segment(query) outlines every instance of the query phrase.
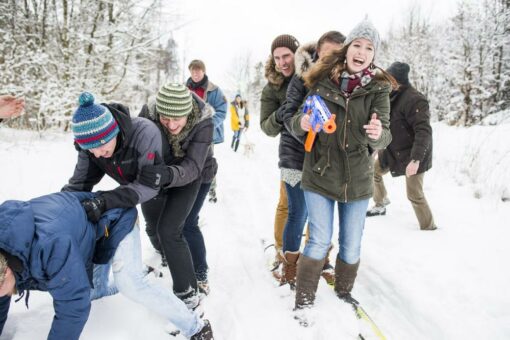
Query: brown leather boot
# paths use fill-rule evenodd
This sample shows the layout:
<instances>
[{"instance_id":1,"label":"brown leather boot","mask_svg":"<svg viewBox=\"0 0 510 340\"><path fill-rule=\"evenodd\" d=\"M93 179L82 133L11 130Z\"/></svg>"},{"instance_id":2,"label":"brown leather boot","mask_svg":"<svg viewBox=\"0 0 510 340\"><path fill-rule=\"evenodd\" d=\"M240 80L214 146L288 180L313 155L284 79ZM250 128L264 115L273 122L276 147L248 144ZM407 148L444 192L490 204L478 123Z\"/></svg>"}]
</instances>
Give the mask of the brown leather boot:
<instances>
[{"instance_id":1,"label":"brown leather boot","mask_svg":"<svg viewBox=\"0 0 510 340\"><path fill-rule=\"evenodd\" d=\"M296 309L301 309L305 307L313 305L314 302L320 276L324 263L324 259L318 260L313 259L304 255L301 255L298 262L297 269L296 291L295 306Z\"/></svg>"},{"instance_id":2,"label":"brown leather boot","mask_svg":"<svg viewBox=\"0 0 510 340\"><path fill-rule=\"evenodd\" d=\"M337 257L336 261L335 272L335 284L334 288L336 293L338 297L342 298L349 297L354 284L359 266L360 261L354 264L348 264L341 260Z\"/></svg>"},{"instance_id":3,"label":"brown leather boot","mask_svg":"<svg viewBox=\"0 0 510 340\"><path fill-rule=\"evenodd\" d=\"M299 251L291 252L293 251L286 251L284 257L282 273L280 284L283 285L287 283L291 286L291 288L295 287L296 278L297 264L298 259L300 255Z\"/></svg>"}]
</instances>

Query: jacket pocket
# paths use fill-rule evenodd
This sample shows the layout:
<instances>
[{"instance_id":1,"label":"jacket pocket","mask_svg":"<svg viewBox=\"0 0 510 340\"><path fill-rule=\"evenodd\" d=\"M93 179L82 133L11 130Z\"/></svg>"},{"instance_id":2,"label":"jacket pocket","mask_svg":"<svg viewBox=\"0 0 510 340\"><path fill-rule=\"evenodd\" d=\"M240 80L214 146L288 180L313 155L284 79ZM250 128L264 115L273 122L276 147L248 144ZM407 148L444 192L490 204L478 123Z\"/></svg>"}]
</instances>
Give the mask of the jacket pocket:
<instances>
[{"instance_id":1,"label":"jacket pocket","mask_svg":"<svg viewBox=\"0 0 510 340\"><path fill-rule=\"evenodd\" d=\"M323 176L326 170L330 167L329 156L329 148L324 156L323 154L316 163L312 166L312 170L316 173L320 174L320 176Z\"/></svg>"}]
</instances>

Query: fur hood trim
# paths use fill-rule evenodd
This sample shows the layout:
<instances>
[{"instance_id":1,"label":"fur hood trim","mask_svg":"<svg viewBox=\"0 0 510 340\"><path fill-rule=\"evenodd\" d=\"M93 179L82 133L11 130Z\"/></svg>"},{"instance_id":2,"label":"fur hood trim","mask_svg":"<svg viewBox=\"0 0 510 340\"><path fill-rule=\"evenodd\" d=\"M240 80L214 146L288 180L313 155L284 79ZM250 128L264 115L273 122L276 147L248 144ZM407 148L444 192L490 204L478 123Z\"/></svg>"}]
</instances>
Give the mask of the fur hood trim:
<instances>
[{"instance_id":1,"label":"fur hood trim","mask_svg":"<svg viewBox=\"0 0 510 340\"><path fill-rule=\"evenodd\" d=\"M295 66L295 72L301 79L304 73L315 63L314 57L316 56L316 47L317 43L315 42L310 42L300 46L297 50L295 54L294 60Z\"/></svg>"},{"instance_id":2,"label":"fur hood trim","mask_svg":"<svg viewBox=\"0 0 510 340\"><path fill-rule=\"evenodd\" d=\"M268 82L274 86L278 88L280 88L284 82L285 78L282 73L278 72L276 69L276 65L272 56L271 54L265 64L265 76Z\"/></svg>"}]
</instances>

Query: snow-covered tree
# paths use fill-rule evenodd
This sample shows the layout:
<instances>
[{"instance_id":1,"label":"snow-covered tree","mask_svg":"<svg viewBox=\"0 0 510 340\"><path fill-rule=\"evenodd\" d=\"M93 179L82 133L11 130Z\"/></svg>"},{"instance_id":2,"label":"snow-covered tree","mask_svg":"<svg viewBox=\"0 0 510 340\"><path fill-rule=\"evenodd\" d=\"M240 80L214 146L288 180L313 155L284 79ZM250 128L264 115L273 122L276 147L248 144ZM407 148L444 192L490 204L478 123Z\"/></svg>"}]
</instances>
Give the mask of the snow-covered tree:
<instances>
[{"instance_id":1,"label":"snow-covered tree","mask_svg":"<svg viewBox=\"0 0 510 340\"><path fill-rule=\"evenodd\" d=\"M81 91L88 90L104 100L117 100L129 105L146 98L141 93L154 91L159 85L159 80L162 62L171 62L168 58L175 46L170 43L164 48L159 45L160 33L158 25L161 13L161 0L153 0L142 2L131 0L94 1L90 0L52 0L12 1L0 2L0 70L1 74L0 87L2 92L8 92L25 97L27 103L26 114L21 121L24 126L40 129L55 127L67 129L70 116L76 106L76 99Z\"/></svg>"}]
</instances>

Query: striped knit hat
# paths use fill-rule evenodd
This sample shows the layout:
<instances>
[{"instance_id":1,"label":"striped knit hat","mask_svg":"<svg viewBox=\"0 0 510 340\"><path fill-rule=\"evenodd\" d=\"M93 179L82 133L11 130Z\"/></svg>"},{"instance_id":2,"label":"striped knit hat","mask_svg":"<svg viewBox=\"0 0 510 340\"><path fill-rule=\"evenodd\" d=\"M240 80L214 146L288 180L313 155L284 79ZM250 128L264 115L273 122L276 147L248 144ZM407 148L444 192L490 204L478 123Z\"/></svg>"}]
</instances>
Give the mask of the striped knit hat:
<instances>
[{"instance_id":1,"label":"striped knit hat","mask_svg":"<svg viewBox=\"0 0 510 340\"><path fill-rule=\"evenodd\" d=\"M181 84L174 83L170 83L161 87L156 98L156 109L157 113L163 116L173 118L186 116L192 112L192 97L188 88Z\"/></svg>"},{"instance_id":2,"label":"striped knit hat","mask_svg":"<svg viewBox=\"0 0 510 340\"><path fill-rule=\"evenodd\" d=\"M71 125L75 140L75 141L82 149L87 150L99 147L107 143L117 136L119 132L118 124L109 110L103 105L94 104L94 96L88 92L83 92L79 98L79 108L74 112Z\"/></svg>"}]
</instances>

